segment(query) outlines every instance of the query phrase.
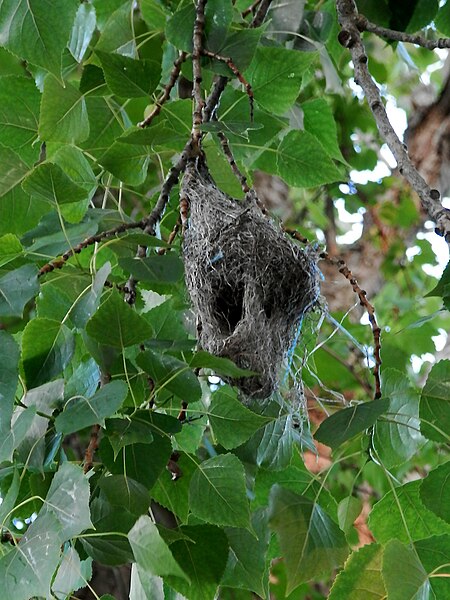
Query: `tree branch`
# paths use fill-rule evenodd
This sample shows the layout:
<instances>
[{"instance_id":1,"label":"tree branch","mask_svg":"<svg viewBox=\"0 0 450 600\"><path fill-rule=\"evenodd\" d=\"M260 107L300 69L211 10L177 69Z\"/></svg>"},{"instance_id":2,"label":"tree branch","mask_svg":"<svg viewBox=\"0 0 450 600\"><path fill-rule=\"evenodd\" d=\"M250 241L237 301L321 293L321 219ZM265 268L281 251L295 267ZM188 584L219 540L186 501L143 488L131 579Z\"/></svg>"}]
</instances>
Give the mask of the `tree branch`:
<instances>
[{"instance_id":1,"label":"tree branch","mask_svg":"<svg viewBox=\"0 0 450 600\"><path fill-rule=\"evenodd\" d=\"M365 16L360 14L358 15L357 26L360 31L366 31L392 41L396 41L418 45L430 50L450 48L450 38L440 38L436 40L428 40L418 34L407 34L409 33L394 30L377 25L369 21Z\"/></svg>"},{"instance_id":2,"label":"tree branch","mask_svg":"<svg viewBox=\"0 0 450 600\"><path fill-rule=\"evenodd\" d=\"M205 7L207 0L197 0L196 13L193 34L193 51L192 55L193 69L193 87L194 107L192 129L192 139L194 146L199 146L201 135L200 125L202 124L202 113L204 102L202 98L201 87L202 78L201 69L202 42L205 23Z\"/></svg>"},{"instance_id":3,"label":"tree branch","mask_svg":"<svg viewBox=\"0 0 450 600\"><path fill-rule=\"evenodd\" d=\"M161 94L156 101L155 107L145 119L138 124L139 127L144 128L148 127L156 116L161 112L164 103L169 99L171 91L175 85L180 73L182 64L186 60L187 52L180 52L178 59L175 60L173 64L173 68L170 74L169 80Z\"/></svg>"},{"instance_id":4,"label":"tree branch","mask_svg":"<svg viewBox=\"0 0 450 600\"><path fill-rule=\"evenodd\" d=\"M368 59L358 26L359 18L354 0L336 0L338 17L341 28L339 35L339 40L342 45L350 50L353 63L356 83L362 87L368 103L382 137L389 147L396 160L399 171L417 193L424 209L437 226L435 230L438 235L445 236L446 241L450 244L450 211L444 208L440 201L440 194L438 190L431 189L414 166L409 158L406 147L400 140L394 130L389 120L378 88L371 76L367 66Z\"/></svg>"}]
</instances>

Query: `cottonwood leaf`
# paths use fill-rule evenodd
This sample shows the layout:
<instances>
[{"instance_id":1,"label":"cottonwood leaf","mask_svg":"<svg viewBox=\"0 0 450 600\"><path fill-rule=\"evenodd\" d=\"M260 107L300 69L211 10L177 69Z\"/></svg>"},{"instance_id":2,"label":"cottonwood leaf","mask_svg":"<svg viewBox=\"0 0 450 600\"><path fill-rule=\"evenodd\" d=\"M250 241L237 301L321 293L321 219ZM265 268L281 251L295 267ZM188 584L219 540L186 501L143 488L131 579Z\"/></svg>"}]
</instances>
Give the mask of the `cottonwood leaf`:
<instances>
[{"instance_id":1,"label":"cottonwood leaf","mask_svg":"<svg viewBox=\"0 0 450 600\"><path fill-rule=\"evenodd\" d=\"M20 157L15 151L0 144L0 162L2 166L2 176L0 179L0 196L4 196L9 192L13 193L13 197L6 198L1 202L14 202L14 199L17 193L23 202L24 199L21 190L16 192L15 188L25 177L29 171L29 167Z\"/></svg>"},{"instance_id":2,"label":"cottonwood leaf","mask_svg":"<svg viewBox=\"0 0 450 600\"><path fill-rule=\"evenodd\" d=\"M346 562L342 571L339 572L334 582L330 592L328 600L347 600L351 598L353 600L382 600L386 598L386 593L381 571L382 567L383 551L382 547L377 544L370 544L364 546L357 551L352 553Z\"/></svg>"},{"instance_id":3,"label":"cottonwood leaf","mask_svg":"<svg viewBox=\"0 0 450 600\"><path fill-rule=\"evenodd\" d=\"M32 78L14 76L0 77L0 137L4 145L16 151L27 164L31 165L36 158L36 149L30 147L37 137L40 98L40 94Z\"/></svg>"},{"instance_id":4,"label":"cottonwood leaf","mask_svg":"<svg viewBox=\"0 0 450 600\"><path fill-rule=\"evenodd\" d=\"M384 550L383 559L382 574L389 600L428 600L430 597L430 583L426 572L415 551L398 540L394 539L389 541Z\"/></svg>"},{"instance_id":5,"label":"cottonwood leaf","mask_svg":"<svg viewBox=\"0 0 450 600\"><path fill-rule=\"evenodd\" d=\"M60 523L54 514L46 513L36 519L21 538L18 545L0 558L0 580L2 584L2 597L6 600L28 600L31 593L36 596L50 597L50 584L60 559L61 532Z\"/></svg>"},{"instance_id":6,"label":"cottonwood leaf","mask_svg":"<svg viewBox=\"0 0 450 600\"><path fill-rule=\"evenodd\" d=\"M376 401L363 403L340 410L324 420L320 425L314 436L316 440L334 449L349 439L373 425L381 414L383 414L389 407L389 399L382 399Z\"/></svg>"},{"instance_id":7,"label":"cottonwood leaf","mask_svg":"<svg viewBox=\"0 0 450 600\"><path fill-rule=\"evenodd\" d=\"M152 490L152 497L160 504L178 516L182 523L187 523L189 512L189 487L192 476L197 467L197 459L183 452L178 459L176 463L182 476L177 479L173 479L172 475L166 468L161 474Z\"/></svg>"},{"instance_id":8,"label":"cottonwood leaf","mask_svg":"<svg viewBox=\"0 0 450 600\"><path fill-rule=\"evenodd\" d=\"M349 550L343 533L318 504L314 503L304 496L295 493L276 484L272 488L269 501L269 525L276 531L286 566L288 580L286 594L288 595L303 582L330 572L344 562L348 554Z\"/></svg>"},{"instance_id":9,"label":"cottonwood leaf","mask_svg":"<svg viewBox=\"0 0 450 600\"><path fill-rule=\"evenodd\" d=\"M140 281L159 283L176 283L182 278L184 271L183 264L180 258L173 254L166 254L162 255L153 255L142 259L128 258L119 259L119 264L125 271L130 273Z\"/></svg>"},{"instance_id":10,"label":"cottonwood leaf","mask_svg":"<svg viewBox=\"0 0 450 600\"><path fill-rule=\"evenodd\" d=\"M421 421L420 428L423 435L429 439L440 442L449 442L450 420L450 360L442 360L435 364L428 375L427 381L422 391L420 402L420 417Z\"/></svg>"},{"instance_id":11,"label":"cottonwood leaf","mask_svg":"<svg viewBox=\"0 0 450 600\"><path fill-rule=\"evenodd\" d=\"M61 77L62 53L69 39L72 26L78 6L77 0L1 0L0 5L0 44L19 57L24 59L49 71L59 78Z\"/></svg>"},{"instance_id":12,"label":"cottonwood leaf","mask_svg":"<svg viewBox=\"0 0 450 600\"><path fill-rule=\"evenodd\" d=\"M448 559L450 555L450 534L445 535L438 535L429 537L415 542L414 546L420 560L424 568L429 575L430 584L437 600L449 596L450 590L450 583L449 578L445 575L449 574ZM444 577L439 576L444 574ZM439 575L433 576L433 574Z\"/></svg>"},{"instance_id":13,"label":"cottonwood leaf","mask_svg":"<svg viewBox=\"0 0 450 600\"><path fill-rule=\"evenodd\" d=\"M217 440L224 448L229 449L237 447L246 441L259 429L272 420L270 418L259 415L246 408L237 398L236 392L231 388L227 386L219 389L212 394L211 402L208 413L209 420L215 436Z\"/></svg>"},{"instance_id":14,"label":"cottonwood leaf","mask_svg":"<svg viewBox=\"0 0 450 600\"><path fill-rule=\"evenodd\" d=\"M29 388L35 387L48 381L62 372L72 358L74 347L74 340L73 333L64 325L57 321L51 319L38 317L28 322L24 330L22 340L22 362L26 381Z\"/></svg>"},{"instance_id":15,"label":"cottonwood leaf","mask_svg":"<svg viewBox=\"0 0 450 600\"><path fill-rule=\"evenodd\" d=\"M39 520L48 513L52 513L58 520L60 525L59 534L61 541L65 541L92 527L89 508L90 494L89 482L81 467L72 463L66 462L61 464L53 479L46 497L46 501L38 516Z\"/></svg>"},{"instance_id":16,"label":"cottonwood leaf","mask_svg":"<svg viewBox=\"0 0 450 600\"><path fill-rule=\"evenodd\" d=\"M262 598L267 597L268 573L268 567L266 556L269 544L270 534L267 524L267 515L265 510L260 509L252 515L251 524L257 537L245 529L229 528L225 529L230 547L230 552L226 569L220 585L229 587L250 590Z\"/></svg>"},{"instance_id":17,"label":"cottonwood leaf","mask_svg":"<svg viewBox=\"0 0 450 600\"><path fill-rule=\"evenodd\" d=\"M244 76L250 81L256 102L262 107L272 113L282 116L294 104L299 94L302 81L302 75L316 58L316 54L281 48L261 46L257 49L252 63Z\"/></svg>"},{"instance_id":18,"label":"cottonwood leaf","mask_svg":"<svg viewBox=\"0 0 450 600\"><path fill-rule=\"evenodd\" d=\"M108 86L115 95L121 96L126 98L133 97L149 97L155 90L159 82L161 75L161 65L155 61L144 59L138 60L117 54L113 53L108 53L97 50L96 53L100 60L104 73L106 82Z\"/></svg>"},{"instance_id":19,"label":"cottonwood leaf","mask_svg":"<svg viewBox=\"0 0 450 600\"><path fill-rule=\"evenodd\" d=\"M25 306L39 292L38 275L38 270L36 266L31 264L27 264L6 274L0 278L0 316L17 317L22 317Z\"/></svg>"},{"instance_id":20,"label":"cottonwood leaf","mask_svg":"<svg viewBox=\"0 0 450 600\"><path fill-rule=\"evenodd\" d=\"M110 443L114 451L114 459L116 459L119 452L123 447L136 443L146 443L148 444L153 442L153 436L152 432L153 428L151 424L139 420L138 418L134 419L119 419L108 419L106 422L106 433Z\"/></svg>"},{"instance_id":21,"label":"cottonwood leaf","mask_svg":"<svg viewBox=\"0 0 450 600\"><path fill-rule=\"evenodd\" d=\"M344 161L338 142L337 135L337 126L331 108L324 98L316 98L300 104L303 112L303 125L305 130L309 132L317 138L332 159Z\"/></svg>"},{"instance_id":22,"label":"cottonwood leaf","mask_svg":"<svg viewBox=\"0 0 450 600\"><path fill-rule=\"evenodd\" d=\"M426 441L421 435L419 429L419 396L412 386L407 376L393 369L387 369L383 371L382 384L382 397L389 400L389 406L386 412L385 419L380 419L375 425L373 437L373 445L384 465L388 468L406 462Z\"/></svg>"},{"instance_id":23,"label":"cottonwood leaf","mask_svg":"<svg viewBox=\"0 0 450 600\"><path fill-rule=\"evenodd\" d=\"M198 468L191 480L189 492L189 502L192 513L207 522L219 525L251 529L249 507L246 492L244 467L237 457L231 454L226 454L213 457L199 464Z\"/></svg>"},{"instance_id":24,"label":"cottonwood leaf","mask_svg":"<svg viewBox=\"0 0 450 600\"><path fill-rule=\"evenodd\" d=\"M143 515L138 519L136 523L130 531L128 537L138 566L145 572L157 576L166 577L170 575L184 579L190 584L190 579L180 566L173 556L171 551L161 536L156 525L151 520L148 516Z\"/></svg>"},{"instance_id":25,"label":"cottonwood leaf","mask_svg":"<svg viewBox=\"0 0 450 600\"><path fill-rule=\"evenodd\" d=\"M131 306L126 303L117 291L111 291L107 296L91 319L87 322L86 331L90 336L102 344L121 348L130 346L144 341L152 336L153 331L148 322L135 312Z\"/></svg>"},{"instance_id":26,"label":"cottonwood leaf","mask_svg":"<svg viewBox=\"0 0 450 600\"><path fill-rule=\"evenodd\" d=\"M95 424L99 424L104 427L106 417L109 417L117 411L124 401L128 393L128 386L125 381L115 380L103 386L90 398L76 397L68 401L62 413L58 415L55 421L56 430L66 435Z\"/></svg>"},{"instance_id":27,"label":"cottonwood leaf","mask_svg":"<svg viewBox=\"0 0 450 600\"><path fill-rule=\"evenodd\" d=\"M318 140L309 132L296 130L288 133L280 143L277 153L277 162L279 174L288 184L297 187L312 187L341 180L344 176L343 172L337 168Z\"/></svg>"},{"instance_id":28,"label":"cottonwood leaf","mask_svg":"<svg viewBox=\"0 0 450 600\"><path fill-rule=\"evenodd\" d=\"M426 478L422 480L420 488L420 498L425 506L439 517L450 524L450 461L449 461L430 471Z\"/></svg>"},{"instance_id":29,"label":"cottonwood leaf","mask_svg":"<svg viewBox=\"0 0 450 600\"><path fill-rule=\"evenodd\" d=\"M119 140L108 146L105 153L98 159L102 166L120 180L134 186L138 186L144 182L146 178L150 152L147 146L141 145L135 145L123 143Z\"/></svg>"},{"instance_id":30,"label":"cottonwood leaf","mask_svg":"<svg viewBox=\"0 0 450 600\"><path fill-rule=\"evenodd\" d=\"M217 588L221 580L226 565L228 554L228 543L225 533L217 527L210 525L198 525L194 526L183 526L179 528L183 538L172 543L170 549L175 559L183 571L190 578L190 584L178 577L168 576L166 580L170 586L190 600L209 600L215 596ZM211 548L215 549L211 553Z\"/></svg>"},{"instance_id":31,"label":"cottonwood leaf","mask_svg":"<svg viewBox=\"0 0 450 600\"><path fill-rule=\"evenodd\" d=\"M51 162L45 162L36 166L26 177L22 183L24 191L35 197L41 198L48 201L57 206L69 203L75 203L83 200L87 198L87 191L75 183L63 170L60 166Z\"/></svg>"},{"instance_id":32,"label":"cottonwood leaf","mask_svg":"<svg viewBox=\"0 0 450 600\"><path fill-rule=\"evenodd\" d=\"M137 361L138 365L149 375L157 388L164 388L189 402L195 402L201 398L202 392L200 384L196 376L190 367L184 362L170 355L157 353L152 350L148 350L138 356Z\"/></svg>"},{"instance_id":33,"label":"cottonwood leaf","mask_svg":"<svg viewBox=\"0 0 450 600\"><path fill-rule=\"evenodd\" d=\"M147 513L151 502L151 498L149 493L145 486L125 475L111 475L100 479L99 486L112 506L116 506L123 507L131 513L137 516Z\"/></svg>"},{"instance_id":34,"label":"cottonwood leaf","mask_svg":"<svg viewBox=\"0 0 450 600\"><path fill-rule=\"evenodd\" d=\"M216 356L202 350L195 353L189 363L192 368L207 368L212 370L221 375L235 378L244 377L248 377L256 374L255 372L238 367L233 361L227 358Z\"/></svg>"},{"instance_id":35,"label":"cottonwood leaf","mask_svg":"<svg viewBox=\"0 0 450 600\"><path fill-rule=\"evenodd\" d=\"M378 542L384 544L395 537L405 543L434 535L450 533L450 526L441 519L433 512L427 509L420 499L420 493L421 481L413 481L388 492L384 497L373 506L368 522L370 529Z\"/></svg>"},{"instance_id":36,"label":"cottonwood leaf","mask_svg":"<svg viewBox=\"0 0 450 600\"><path fill-rule=\"evenodd\" d=\"M52 591L58 600L65 600L72 592L77 590L82 587L85 587L86 581L90 581L92 577L92 560L89 556L86 560L81 561L78 553L72 545L65 550L55 578L52 584Z\"/></svg>"},{"instance_id":37,"label":"cottonwood leaf","mask_svg":"<svg viewBox=\"0 0 450 600\"><path fill-rule=\"evenodd\" d=\"M96 26L96 12L94 6L84 3L79 5L73 25L69 42L68 47L72 55L79 64L81 62L87 50Z\"/></svg>"},{"instance_id":38,"label":"cottonwood leaf","mask_svg":"<svg viewBox=\"0 0 450 600\"><path fill-rule=\"evenodd\" d=\"M49 74L45 79L41 105L39 128L39 137L46 142L52 141L73 144L86 140L89 135L89 120L84 96L71 84L65 81L64 86Z\"/></svg>"}]
</instances>

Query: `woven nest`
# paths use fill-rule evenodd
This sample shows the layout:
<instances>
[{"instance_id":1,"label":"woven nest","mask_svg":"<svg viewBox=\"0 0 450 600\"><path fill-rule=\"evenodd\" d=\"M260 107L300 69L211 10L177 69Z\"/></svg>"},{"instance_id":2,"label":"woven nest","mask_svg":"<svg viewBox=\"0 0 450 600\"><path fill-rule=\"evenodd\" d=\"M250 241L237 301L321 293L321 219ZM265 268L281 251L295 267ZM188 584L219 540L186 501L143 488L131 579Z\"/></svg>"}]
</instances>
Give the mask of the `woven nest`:
<instances>
[{"instance_id":1,"label":"woven nest","mask_svg":"<svg viewBox=\"0 0 450 600\"><path fill-rule=\"evenodd\" d=\"M199 342L202 348L217 356L229 358L239 367L256 372L255 376L226 380L251 398L267 398L277 387L279 370L284 357L292 342L295 329L305 312L314 305L319 293L318 278L315 256L310 250L301 248L285 235L280 227L262 213L252 192L242 201L235 200L217 188L203 163L197 166L192 163L187 166L182 185L182 196L186 197L190 205L189 225L184 238L183 249L187 286L195 313L199 320Z\"/></svg>"}]
</instances>

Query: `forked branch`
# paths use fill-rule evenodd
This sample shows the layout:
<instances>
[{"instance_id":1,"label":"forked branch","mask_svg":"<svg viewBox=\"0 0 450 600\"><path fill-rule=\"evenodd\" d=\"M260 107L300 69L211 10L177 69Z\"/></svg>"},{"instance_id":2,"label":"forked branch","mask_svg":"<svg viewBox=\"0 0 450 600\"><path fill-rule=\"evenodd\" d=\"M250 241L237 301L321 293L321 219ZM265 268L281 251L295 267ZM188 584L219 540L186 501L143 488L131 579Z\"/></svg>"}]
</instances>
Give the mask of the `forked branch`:
<instances>
[{"instance_id":1,"label":"forked branch","mask_svg":"<svg viewBox=\"0 0 450 600\"><path fill-rule=\"evenodd\" d=\"M381 135L393 154L398 166L399 171L417 193L421 201L422 206L436 226L435 230L438 235L445 236L446 241L450 244L450 211L444 208L441 203L439 190L431 189L412 163L408 155L406 147L398 137L390 122L382 100L380 92L368 69L368 58L361 37L359 18L354 0L337 0L338 17L341 28L339 38L340 44L349 49L354 66L355 82L362 88Z\"/></svg>"}]
</instances>

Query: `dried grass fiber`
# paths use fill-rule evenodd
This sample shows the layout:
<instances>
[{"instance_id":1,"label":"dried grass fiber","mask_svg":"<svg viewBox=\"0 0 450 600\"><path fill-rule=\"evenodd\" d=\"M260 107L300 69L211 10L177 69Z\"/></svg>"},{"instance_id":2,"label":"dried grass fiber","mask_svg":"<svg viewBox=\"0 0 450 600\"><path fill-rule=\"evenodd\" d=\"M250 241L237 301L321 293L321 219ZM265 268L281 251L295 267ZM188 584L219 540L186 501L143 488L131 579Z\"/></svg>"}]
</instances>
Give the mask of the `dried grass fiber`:
<instances>
[{"instance_id":1,"label":"dried grass fiber","mask_svg":"<svg viewBox=\"0 0 450 600\"><path fill-rule=\"evenodd\" d=\"M182 195L188 199L190 207L190 217L183 244L186 280L194 311L200 322L199 341L202 348L217 356L229 358L239 366L257 372L255 376L227 380L250 398L267 398L277 387L280 367L293 338L296 327L306 311L313 307L319 294L318 271L314 252L307 248L302 248L285 235L278 225L262 213L255 200L254 192L250 192L243 201L238 201L219 190L210 176L205 164L200 162L188 164L182 183Z\"/></svg>"}]
</instances>

